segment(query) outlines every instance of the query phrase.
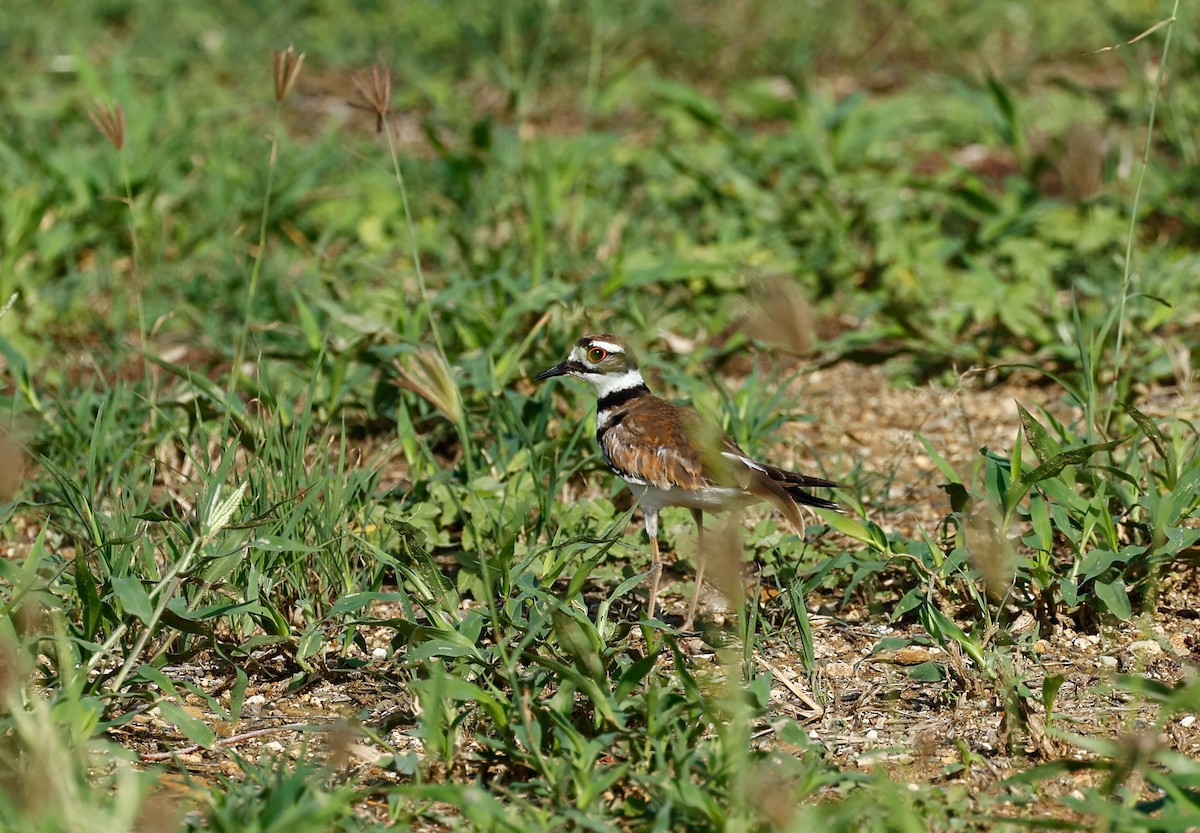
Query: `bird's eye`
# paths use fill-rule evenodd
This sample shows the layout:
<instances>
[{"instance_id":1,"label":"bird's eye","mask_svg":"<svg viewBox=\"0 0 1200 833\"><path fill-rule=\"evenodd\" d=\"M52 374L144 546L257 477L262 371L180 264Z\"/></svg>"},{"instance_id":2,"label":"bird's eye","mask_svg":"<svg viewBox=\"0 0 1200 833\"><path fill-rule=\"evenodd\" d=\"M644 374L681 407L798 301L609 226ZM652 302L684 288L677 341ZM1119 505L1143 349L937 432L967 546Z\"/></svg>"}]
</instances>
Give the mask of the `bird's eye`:
<instances>
[{"instance_id":1,"label":"bird's eye","mask_svg":"<svg viewBox=\"0 0 1200 833\"><path fill-rule=\"evenodd\" d=\"M600 363L608 356L608 352L604 349L600 347L593 347L588 350L587 356L589 361L593 363Z\"/></svg>"}]
</instances>

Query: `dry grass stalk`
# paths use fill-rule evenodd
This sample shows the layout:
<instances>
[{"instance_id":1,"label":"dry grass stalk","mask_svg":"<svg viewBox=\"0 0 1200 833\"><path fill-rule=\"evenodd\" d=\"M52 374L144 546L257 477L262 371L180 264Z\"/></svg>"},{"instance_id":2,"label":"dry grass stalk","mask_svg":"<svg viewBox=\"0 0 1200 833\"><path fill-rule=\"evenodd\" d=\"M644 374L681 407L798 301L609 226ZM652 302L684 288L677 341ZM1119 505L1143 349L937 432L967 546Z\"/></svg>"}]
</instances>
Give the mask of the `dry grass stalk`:
<instances>
[{"instance_id":1,"label":"dry grass stalk","mask_svg":"<svg viewBox=\"0 0 1200 833\"><path fill-rule=\"evenodd\" d=\"M455 425L463 424L463 409L461 397L453 376L453 371L439 352L433 347L419 346L403 360L396 360L395 365L401 386L417 394L428 401Z\"/></svg>"},{"instance_id":2,"label":"dry grass stalk","mask_svg":"<svg viewBox=\"0 0 1200 833\"><path fill-rule=\"evenodd\" d=\"M304 53L296 53L293 46L289 45L285 50L276 50L274 54L274 80L275 98L277 102L282 102L292 88L298 76L305 57Z\"/></svg>"},{"instance_id":3,"label":"dry grass stalk","mask_svg":"<svg viewBox=\"0 0 1200 833\"><path fill-rule=\"evenodd\" d=\"M996 598L1000 598L1008 591L1014 578L1016 567L1016 557L1011 545L1002 535L995 522L985 514L980 513L969 516L965 530L967 545L973 562L982 575L989 594Z\"/></svg>"},{"instance_id":4,"label":"dry grass stalk","mask_svg":"<svg viewBox=\"0 0 1200 833\"><path fill-rule=\"evenodd\" d=\"M119 151L123 149L126 138L126 127L123 109L119 102L114 102L110 108L98 103L88 112L89 118L100 133Z\"/></svg>"},{"instance_id":5,"label":"dry grass stalk","mask_svg":"<svg viewBox=\"0 0 1200 833\"><path fill-rule=\"evenodd\" d=\"M782 276L767 276L753 287L752 301L753 307L748 323L749 332L755 338L774 345L797 355L804 355L811 352L814 341L815 323L810 303L803 290L795 281Z\"/></svg>"}]
</instances>

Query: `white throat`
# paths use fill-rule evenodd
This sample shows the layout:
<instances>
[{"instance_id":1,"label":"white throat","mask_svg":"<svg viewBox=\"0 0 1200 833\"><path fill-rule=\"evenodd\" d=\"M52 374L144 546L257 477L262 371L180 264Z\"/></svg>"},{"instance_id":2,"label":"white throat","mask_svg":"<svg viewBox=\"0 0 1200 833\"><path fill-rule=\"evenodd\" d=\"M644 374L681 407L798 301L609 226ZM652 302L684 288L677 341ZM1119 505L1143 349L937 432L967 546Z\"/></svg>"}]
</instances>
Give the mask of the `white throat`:
<instances>
[{"instance_id":1,"label":"white throat","mask_svg":"<svg viewBox=\"0 0 1200 833\"><path fill-rule=\"evenodd\" d=\"M598 398L601 399L613 393L645 385L644 379L637 369L628 369L622 373L614 375L590 376L586 378L595 386Z\"/></svg>"}]
</instances>

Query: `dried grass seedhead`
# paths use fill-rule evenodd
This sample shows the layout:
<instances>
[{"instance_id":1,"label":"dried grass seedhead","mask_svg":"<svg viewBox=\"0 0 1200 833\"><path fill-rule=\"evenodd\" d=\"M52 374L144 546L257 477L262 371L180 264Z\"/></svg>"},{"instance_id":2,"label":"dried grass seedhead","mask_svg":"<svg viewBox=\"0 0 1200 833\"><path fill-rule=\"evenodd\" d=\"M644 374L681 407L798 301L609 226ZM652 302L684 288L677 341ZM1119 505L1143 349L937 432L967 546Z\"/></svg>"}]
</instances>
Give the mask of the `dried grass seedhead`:
<instances>
[{"instance_id":1,"label":"dried grass seedhead","mask_svg":"<svg viewBox=\"0 0 1200 833\"><path fill-rule=\"evenodd\" d=\"M0 640L0 702L7 698L11 692L15 692L23 677L25 672L23 665L21 652L6 638Z\"/></svg>"},{"instance_id":2,"label":"dried grass seedhead","mask_svg":"<svg viewBox=\"0 0 1200 833\"><path fill-rule=\"evenodd\" d=\"M742 578L745 558L744 549L739 537L741 526L742 513L736 510L719 517L719 522L710 526L706 523L703 541L703 552L699 555L710 571L713 583L727 600L735 600L744 593Z\"/></svg>"},{"instance_id":3,"label":"dried grass seedhead","mask_svg":"<svg viewBox=\"0 0 1200 833\"><path fill-rule=\"evenodd\" d=\"M111 107L107 107L97 102L88 114L91 121L98 131L119 151L123 149L126 138L126 131L125 118L122 106L119 102L114 102Z\"/></svg>"},{"instance_id":4,"label":"dried grass seedhead","mask_svg":"<svg viewBox=\"0 0 1200 833\"><path fill-rule=\"evenodd\" d=\"M812 351L815 327L811 304L802 289L795 281L781 275L767 276L755 285L752 296L753 308L749 317L748 325L751 336L798 355L804 355Z\"/></svg>"},{"instance_id":5,"label":"dried grass seedhead","mask_svg":"<svg viewBox=\"0 0 1200 833\"><path fill-rule=\"evenodd\" d=\"M753 804L764 821L769 822L768 829L781 830L794 829L801 804L796 800L797 786L793 779L788 777L777 764L769 768L760 766L751 769L746 778L746 788L754 799Z\"/></svg>"},{"instance_id":6,"label":"dried grass seedhead","mask_svg":"<svg viewBox=\"0 0 1200 833\"><path fill-rule=\"evenodd\" d=\"M1068 127L1063 138L1063 146L1058 164L1065 192L1073 199L1084 200L1095 196L1104 185L1103 165L1107 149L1104 135L1100 127L1095 124L1074 122Z\"/></svg>"},{"instance_id":7,"label":"dried grass seedhead","mask_svg":"<svg viewBox=\"0 0 1200 833\"><path fill-rule=\"evenodd\" d=\"M4 429L0 427L0 501L7 501L12 499L23 482L28 469L29 459L23 448L17 443L12 440Z\"/></svg>"},{"instance_id":8,"label":"dried grass seedhead","mask_svg":"<svg viewBox=\"0 0 1200 833\"><path fill-rule=\"evenodd\" d=\"M293 46L289 45L284 51L276 50L274 54L274 78L275 98L277 102L282 102L293 86L298 76L305 57L305 53L296 53Z\"/></svg>"},{"instance_id":9,"label":"dried grass seedhead","mask_svg":"<svg viewBox=\"0 0 1200 833\"><path fill-rule=\"evenodd\" d=\"M462 425L463 409L460 393L454 379L452 370L444 358L434 347L420 346L403 358L395 360L395 367L399 375L399 385L412 391L428 401L455 425Z\"/></svg>"},{"instance_id":10,"label":"dried grass seedhead","mask_svg":"<svg viewBox=\"0 0 1200 833\"><path fill-rule=\"evenodd\" d=\"M139 812L135 829L140 833L171 833L183 829L182 823L187 807L183 798L173 794L165 787L149 796Z\"/></svg>"},{"instance_id":11,"label":"dried grass seedhead","mask_svg":"<svg viewBox=\"0 0 1200 833\"><path fill-rule=\"evenodd\" d=\"M1016 557L1011 545L1001 532L994 520L984 513L970 515L967 520L965 531L966 543L973 562L983 577L988 593L997 598L1002 597L1008 590L1015 574L1016 566Z\"/></svg>"},{"instance_id":12,"label":"dried grass seedhead","mask_svg":"<svg viewBox=\"0 0 1200 833\"><path fill-rule=\"evenodd\" d=\"M376 131L382 133L386 121L390 115L390 101L392 90L393 72L391 68L374 65L368 70L364 70L354 73L351 79L362 101L353 103L352 106L376 114Z\"/></svg>"}]
</instances>

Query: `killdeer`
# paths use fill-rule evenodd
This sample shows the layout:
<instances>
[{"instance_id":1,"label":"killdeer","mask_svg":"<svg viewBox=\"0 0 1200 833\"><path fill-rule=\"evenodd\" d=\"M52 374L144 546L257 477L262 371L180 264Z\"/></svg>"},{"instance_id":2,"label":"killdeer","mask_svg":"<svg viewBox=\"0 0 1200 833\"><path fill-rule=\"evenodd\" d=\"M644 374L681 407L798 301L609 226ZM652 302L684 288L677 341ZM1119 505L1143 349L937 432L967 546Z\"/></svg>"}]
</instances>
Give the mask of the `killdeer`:
<instances>
[{"instance_id":1,"label":"killdeer","mask_svg":"<svg viewBox=\"0 0 1200 833\"><path fill-rule=\"evenodd\" d=\"M798 505L837 510L838 504L804 491L810 487L837 487L840 483L795 473L753 460L729 437L707 428L697 412L675 405L651 393L626 342L610 333L581 337L566 360L536 375L536 380L569 375L592 383L598 396L596 437L609 468L627 483L642 509L652 554L647 616L654 617L661 573L657 520L661 509L668 506L689 507L696 522L701 541L695 588L684 623L684 630L692 630L704 569L702 512L737 508L765 499L775 503L798 531L804 529Z\"/></svg>"}]
</instances>

